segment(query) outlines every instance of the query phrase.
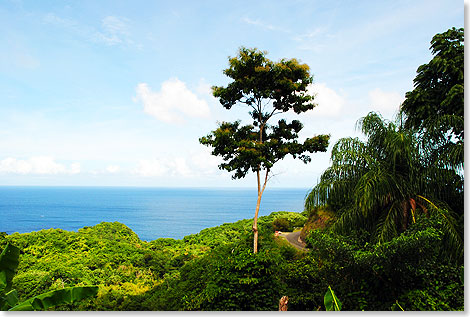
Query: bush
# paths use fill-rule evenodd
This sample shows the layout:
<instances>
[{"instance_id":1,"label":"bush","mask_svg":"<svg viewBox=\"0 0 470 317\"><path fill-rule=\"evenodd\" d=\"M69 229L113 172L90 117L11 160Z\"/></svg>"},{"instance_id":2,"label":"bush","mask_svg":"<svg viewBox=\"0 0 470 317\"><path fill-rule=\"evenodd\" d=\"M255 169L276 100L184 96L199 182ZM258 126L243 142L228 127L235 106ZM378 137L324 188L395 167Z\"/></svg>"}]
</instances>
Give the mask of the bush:
<instances>
[{"instance_id":1,"label":"bush","mask_svg":"<svg viewBox=\"0 0 470 317\"><path fill-rule=\"evenodd\" d=\"M250 249L238 247L234 245L227 245L212 251L207 255L189 262L184 265L180 271L181 275L176 279L172 280L169 285L163 285L153 290L153 294L143 305L151 305L151 310L230 310L276 310L281 291L278 271L280 256L263 250L254 255Z\"/></svg>"},{"instance_id":2,"label":"bush","mask_svg":"<svg viewBox=\"0 0 470 317\"><path fill-rule=\"evenodd\" d=\"M277 231L290 231L291 225L290 221L286 218L277 218L273 221L272 226L273 224L273 229Z\"/></svg>"},{"instance_id":3,"label":"bush","mask_svg":"<svg viewBox=\"0 0 470 317\"><path fill-rule=\"evenodd\" d=\"M287 264L285 281L288 286L289 310L315 310L322 306L322 299L327 286L331 285L343 303L343 310L389 310L397 307L396 300L406 310L463 310L463 283L460 279L458 266L451 262L451 258L443 256L441 249L444 235L437 220L429 219L427 228L417 224L397 237L386 243L376 243L365 242L365 235L343 236L327 231L313 230L307 239L310 251L306 258Z\"/></svg>"}]
</instances>

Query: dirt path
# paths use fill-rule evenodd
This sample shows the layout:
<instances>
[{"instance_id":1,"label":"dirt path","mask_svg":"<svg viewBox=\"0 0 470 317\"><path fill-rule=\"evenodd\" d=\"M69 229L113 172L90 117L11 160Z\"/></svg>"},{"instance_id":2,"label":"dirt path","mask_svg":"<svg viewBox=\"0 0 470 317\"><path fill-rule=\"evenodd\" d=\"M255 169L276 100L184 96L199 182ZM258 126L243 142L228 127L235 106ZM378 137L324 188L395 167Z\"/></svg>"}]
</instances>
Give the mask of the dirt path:
<instances>
[{"instance_id":1,"label":"dirt path","mask_svg":"<svg viewBox=\"0 0 470 317\"><path fill-rule=\"evenodd\" d=\"M292 232L280 233L279 236L286 238L289 243L298 249L305 251L308 251L304 242L300 241L300 231L296 231L298 232Z\"/></svg>"}]
</instances>

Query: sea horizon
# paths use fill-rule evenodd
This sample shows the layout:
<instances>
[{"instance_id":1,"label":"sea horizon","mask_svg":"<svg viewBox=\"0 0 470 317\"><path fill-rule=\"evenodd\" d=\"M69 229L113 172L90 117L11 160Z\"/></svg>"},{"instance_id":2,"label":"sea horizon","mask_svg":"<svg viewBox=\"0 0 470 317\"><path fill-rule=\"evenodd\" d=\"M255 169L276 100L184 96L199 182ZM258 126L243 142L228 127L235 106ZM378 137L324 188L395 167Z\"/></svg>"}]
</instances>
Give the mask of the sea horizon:
<instances>
[{"instance_id":1,"label":"sea horizon","mask_svg":"<svg viewBox=\"0 0 470 317\"><path fill-rule=\"evenodd\" d=\"M241 186L195 186L162 186L140 185L0 185L0 189L2 187L54 187L89 187L93 188L108 187L139 188L172 189L212 189L257 189L257 186L249 186L245 187ZM309 190L314 187L286 187L278 186L280 187L272 186L267 186L265 190L276 189L288 189L300 190L302 189Z\"/></svg>"}]
</instances>

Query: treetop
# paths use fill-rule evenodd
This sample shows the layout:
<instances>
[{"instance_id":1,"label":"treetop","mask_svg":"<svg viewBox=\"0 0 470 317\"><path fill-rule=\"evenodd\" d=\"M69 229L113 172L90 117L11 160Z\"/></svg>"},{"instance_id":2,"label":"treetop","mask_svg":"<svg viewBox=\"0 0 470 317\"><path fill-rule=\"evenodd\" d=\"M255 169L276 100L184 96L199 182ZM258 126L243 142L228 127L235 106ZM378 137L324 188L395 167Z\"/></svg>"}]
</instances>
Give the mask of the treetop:
<instances>
[{"instance_id":1,"label":"treetop","mask_svg":"<svg viewBox=\"0 0 470 317\"><path fill-rule=\"evenodd\" d=\"M313 78L310 74L309 66L301 63L296 59L282 59L278 62L274 62L266 57L267 52L249 48L241 47L236 57L229 58L229 68L224 70L224 74L234 80L226 86L228 87L212 86L213 95L219 99L221 104L227 109L238 103L245 104L254 109L250 113L254 120L261 124L267 121L276 111L285 112L292 109L297 114L314 108L313 97L306 93L307 86L313 82ZM265 108L269 103L273 108L270 112Z\"/></svg>"}]
</instances>

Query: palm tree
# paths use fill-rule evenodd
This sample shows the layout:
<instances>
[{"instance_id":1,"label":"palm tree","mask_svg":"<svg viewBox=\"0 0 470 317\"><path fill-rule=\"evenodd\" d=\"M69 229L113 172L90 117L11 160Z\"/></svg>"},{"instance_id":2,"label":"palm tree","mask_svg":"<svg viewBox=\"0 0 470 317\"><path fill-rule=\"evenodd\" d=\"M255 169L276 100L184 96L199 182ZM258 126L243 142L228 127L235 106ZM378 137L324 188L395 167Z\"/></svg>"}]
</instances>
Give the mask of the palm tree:
<instances>
[{"instance_id":1,"label":"palm tree","mask_svg":"<svg viewBox=\"0 0 470 317\"><path fill-rule=\"evenodd\" d=\"M452 196L456 186L451 180L459 174L454 170L437 164L431 165L435 160L427 159L429 155L416 132L403 126L403 117L399 114L394 122L385 121L379 114L372 112L359 120L357 124L366 137L367 141L362 141L358 138L342 138L334 145L331 155L331 164L322 175L319 182L307 196L305 206L307 210L326 205L337 212L338 218L331 229L341 233L346 233L353 229L364 228L370 232L373 241L378 242L388 241L407 229L410 223L416 222L420 213L429 216L432 212L441 217L447 235L446 239L453 250L460 254L462 247L462 239L456 228L455 214L442 197Z\"/></svg>"}]
</instances>

